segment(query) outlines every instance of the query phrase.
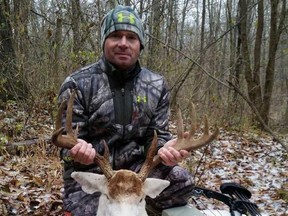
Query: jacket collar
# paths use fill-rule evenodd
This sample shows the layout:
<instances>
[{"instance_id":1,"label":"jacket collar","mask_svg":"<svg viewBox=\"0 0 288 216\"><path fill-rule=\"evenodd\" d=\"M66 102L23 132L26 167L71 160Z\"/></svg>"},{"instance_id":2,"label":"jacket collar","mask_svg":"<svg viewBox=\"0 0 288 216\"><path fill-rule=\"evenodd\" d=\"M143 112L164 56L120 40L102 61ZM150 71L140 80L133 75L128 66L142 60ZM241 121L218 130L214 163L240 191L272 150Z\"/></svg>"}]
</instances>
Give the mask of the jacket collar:
<instances>
[{"instance_id":1,"label":"jacket collar","mask_svg":"<svg viewBox=\"0 0 288 216\"><path fill-rule=\"evenodd\" d=\"M141 67L139 61L137 61L135 65L131 69L124 71L119 71L107 60L106 59L103 54L103 56L101 58L101 66L105 73L110 77L117 80L121 83L124 83L129 80L138 75L141 70Z\"/></svg>"}]
</instances>

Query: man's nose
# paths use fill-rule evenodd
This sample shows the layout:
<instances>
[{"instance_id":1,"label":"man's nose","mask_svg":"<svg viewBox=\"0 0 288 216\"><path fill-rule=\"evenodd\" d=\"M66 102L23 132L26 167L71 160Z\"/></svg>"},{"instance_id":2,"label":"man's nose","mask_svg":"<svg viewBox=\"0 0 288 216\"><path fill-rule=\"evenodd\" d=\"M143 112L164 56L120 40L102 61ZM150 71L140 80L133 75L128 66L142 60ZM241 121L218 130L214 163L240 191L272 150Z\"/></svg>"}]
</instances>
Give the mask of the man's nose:
<instances>
[{"instance_id":1,"label":"man's nose","mask_svg":"<svg viewBox=\"0 0 288 216\"><path fill-rule=\"evenodd\" d=\"M122 36L119 42L119 45L122 47L127 47L128 46L128 42L126 36Z\"/></svg>"}]
</instances>

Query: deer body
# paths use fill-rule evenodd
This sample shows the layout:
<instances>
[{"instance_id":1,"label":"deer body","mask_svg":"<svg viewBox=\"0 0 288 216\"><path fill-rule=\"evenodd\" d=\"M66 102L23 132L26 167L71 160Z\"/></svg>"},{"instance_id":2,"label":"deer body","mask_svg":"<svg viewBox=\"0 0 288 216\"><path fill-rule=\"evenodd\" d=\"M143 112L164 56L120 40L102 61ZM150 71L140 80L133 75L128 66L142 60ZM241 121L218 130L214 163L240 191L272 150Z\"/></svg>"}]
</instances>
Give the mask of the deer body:
<instances>
[{"instance_id":1,"label":"deer body","mask_svg":"<svg viewBox=\"0 0 288 216\"><path fill-rule=\"evenodd\" d=\"M130 215L137 216L147 216L145 208L145 197L148 196L154 198L158 195L170 184L169 181L159 179L151 178L147 178L143 183L134 172L127 170L120 170L115 172L114 176L109 180L103 175L93 173L81 172L73 172L71 176L81 185L83 191L89 194L97 192L101 193L99 200L99 205L97 213L97 216L126 216Z\"/></svg>"}]
</instances>

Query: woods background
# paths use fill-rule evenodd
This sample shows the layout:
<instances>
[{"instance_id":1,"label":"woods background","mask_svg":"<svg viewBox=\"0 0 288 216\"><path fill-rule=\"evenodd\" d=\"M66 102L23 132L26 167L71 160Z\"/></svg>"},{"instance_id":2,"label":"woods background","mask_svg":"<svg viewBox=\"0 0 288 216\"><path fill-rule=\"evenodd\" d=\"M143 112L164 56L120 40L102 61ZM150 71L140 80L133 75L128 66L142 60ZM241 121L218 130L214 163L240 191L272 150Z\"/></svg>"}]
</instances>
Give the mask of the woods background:
<instances>
[{"instance_id":1,"label":"woods background","mask_svg":"<svg viewBox=\"0 0 288 216\"><path fill-rule=\"evenodd\" d=\"M136 9L144 23L146 34L145 50L141 54L141 65L164 75L169 83L171 91L171 105L180 104L184 112L191 100L196 104L198 112L208 114L212 120L223 127L236 129L255 128L262 128L266 125L280 132L288 132L288 75L287 71L288 49L288 22L286 0L156 0L138 1L62 0L0 0L0 109L4 109L7 103L16 102L22 106L28 114L31 110L46 109L52 116L55 109L58 90L65 77L82 66L95 62L103 54L100 45L100 26L101 20L106 13L117 4L129 5ZM255 114L256 109L259 113L258 118ZM259 119L264 121L259 125Z\"/></svg>"}]
</instances>

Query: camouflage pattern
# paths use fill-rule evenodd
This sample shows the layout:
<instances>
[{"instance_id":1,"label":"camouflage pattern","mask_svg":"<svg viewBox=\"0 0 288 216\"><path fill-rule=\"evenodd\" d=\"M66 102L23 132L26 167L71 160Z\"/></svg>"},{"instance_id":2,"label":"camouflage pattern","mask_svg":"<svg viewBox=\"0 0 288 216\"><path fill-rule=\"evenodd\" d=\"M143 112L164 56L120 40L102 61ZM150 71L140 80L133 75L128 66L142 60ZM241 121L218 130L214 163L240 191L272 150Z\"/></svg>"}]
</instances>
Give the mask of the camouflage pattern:
<instances>
[{"instance_id":1,"label":"camouflage pattern","mask_svg":"<svg viewBox=\"0 0 288 216\"><path fill-rule=\"evenodd\" d=\"M103 49L104 42L108 35L113 32L119 30L128 30L133 32L137 34L139 38L142 50L144 47L144 36L145 38L144 29L141 20L139 16L135 10L128 6L124 6L118 5L112 10L107 13L103 19L101 23L101 46Z\"/></svg>"},{"instance_id":2,"label":"camouflage pattern","mask_svg":"<svg viewBox=\"0 0 288 216\"><path fill-rule=\"evenodd\" d=\"M60 88L59 103L63 100L68 98L72 89L76 89L76 96L73 107L73 126L78 125L79 133L78 137L83 139L92 144L95 149L101 154L103 153L103 146L101 142L104 138L109 147L110 155L110 162L114 170L123 168L138 171L142 163L145 159L145 153L151 142L155 130L157 131L158 137L158 148L162 147L172 136L168 130L169 108L169 94L166 83L163 77L144 68L141 69L138 62L139 70L132 79L134 83L132 93L133 98L132 107L132 119L130 123L124 126L115 123L115 117L113 101L113 94L110 88L108 76L110 68L103 56L99 61L76 72L67 77ZM61 157L64 161L64 197L63 201L65 210L72 212L73 215L96 215L99 195L98 193L91 195L84 193L78 184L71 177L72 171L84 171L100 173L99 167L93 164L88 166L71 161L69 155L69 150L61 149ZM156 203L156 207L161 209L185 204L193 186L192 177L188 172L179 166L171 167L160 165L154 171L151 176L163 179L167 179L171 182L170 186L155 199ZM63 124L65 124L65 118L63 118Z\"/></svg>"}]
</instances>

